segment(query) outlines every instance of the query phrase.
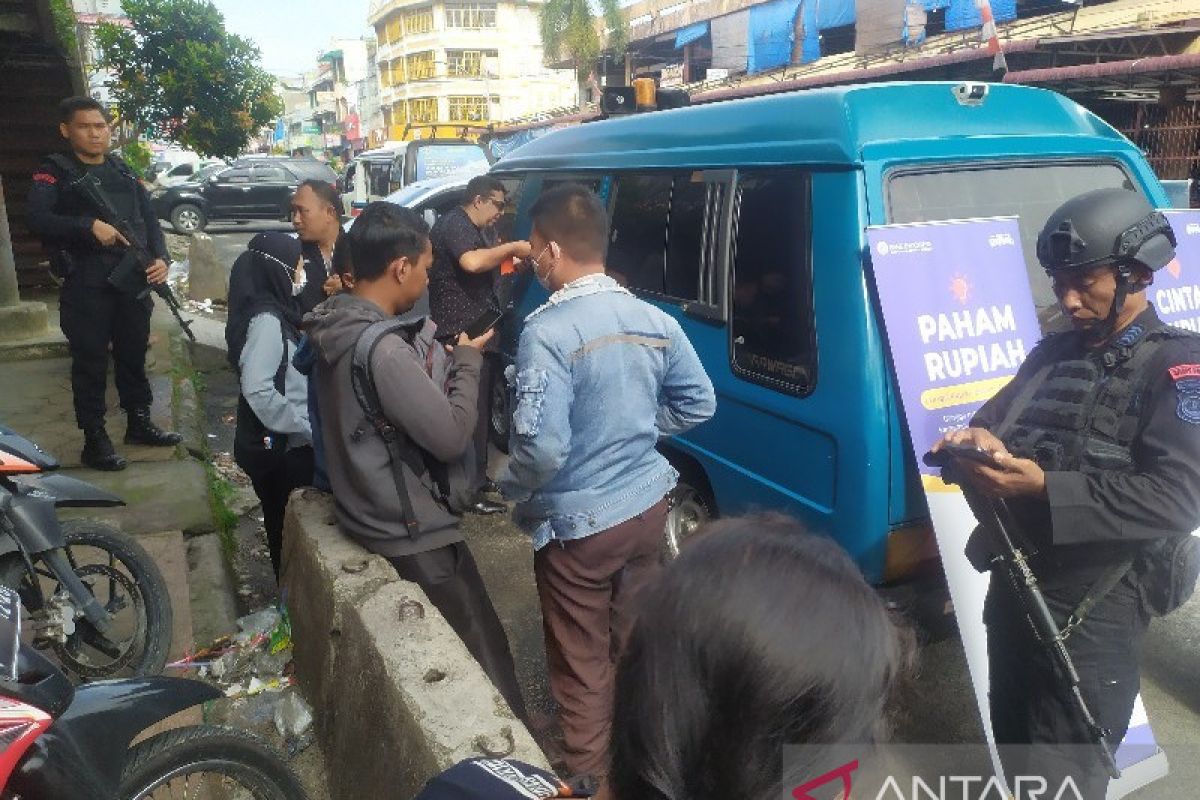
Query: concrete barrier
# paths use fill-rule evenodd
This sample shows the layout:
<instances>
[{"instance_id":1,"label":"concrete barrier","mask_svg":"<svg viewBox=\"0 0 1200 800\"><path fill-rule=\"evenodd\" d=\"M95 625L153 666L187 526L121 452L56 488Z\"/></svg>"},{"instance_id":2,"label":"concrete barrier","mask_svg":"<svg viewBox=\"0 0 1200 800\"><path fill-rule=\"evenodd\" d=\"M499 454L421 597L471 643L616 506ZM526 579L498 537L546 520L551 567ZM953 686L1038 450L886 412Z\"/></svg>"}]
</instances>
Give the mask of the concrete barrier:
<instances>
[{"instance_id":1,"label":"concrete barrier","mask_svg":"<svg viewBox=\"0 0 1200 800\"><path fill-rule=\"evenodd\" d=\"M189 272L188 277L188 296L195 301L210 300L221 303L226 303L228 298L228 267L221 263L212 236L198 231L190 239L188 253Z\"/></svg>"},{"instance_id":2,"label":"concrete barrier","mask_svg":"<svg viewBox=\"0 0 1200 800\"><path fill-rule=\"evenodd\" d=\"M316 709L317 731L326 760L331 800L413 797L430 777L463 759L476 756L511 757L548 769L547 761L522 723L516 718L453 630L416 584L401 580L386 560L369 554L338 531L331 496L306 488L292 495L284 529L283 584L292 621L296 672L303 693Z\"/></svg>"}]
</instances>

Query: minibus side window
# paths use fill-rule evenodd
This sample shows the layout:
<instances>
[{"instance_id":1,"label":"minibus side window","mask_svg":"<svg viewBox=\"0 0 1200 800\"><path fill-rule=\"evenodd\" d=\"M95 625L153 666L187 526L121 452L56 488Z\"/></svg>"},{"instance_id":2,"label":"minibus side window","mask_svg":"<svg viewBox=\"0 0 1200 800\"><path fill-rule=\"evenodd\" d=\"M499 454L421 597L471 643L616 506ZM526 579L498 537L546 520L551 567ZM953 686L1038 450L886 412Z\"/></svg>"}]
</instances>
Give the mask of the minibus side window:
<instances>
[{"instance_id":1,"label":"minibus side window","mask_svg":"<svg viewBox=\"0 0 1200 800\"><path fill-rule=\"evenodd\" d=\"M626 174L617 177L615 202L612 213L609 249L606 260L607 271L617 281L628 288L663 294L664 288L667 223L672 187L671 175L659 174L642 175Z\"/></svg>"},{"instance_id":2,"label":"minibus side window","mask_svg":"<svg viewBox=\"0 0 1200 800\"><path fill-rule=\"evenodd\" d=\"M684 299L699 299L699 282L702 254L702 234L707 207L708 184L704 180L701 172L675 177L670 215L665 293L669 296Z\"/></svg>"},{"instance_id":3,"label":"minibus side window","mask_svg":"<svg viewBox=\"0 0 1200 800\"><path fill-rule=\"evenodd\" d=\"M505 186L506 195L505 200L505 208L500 218L495 224L495 229L501 241L506 242L513 241L515 237L513 233L517 214L521 201L521 192L524 181L519 178L500 178L501 183Z\"/></svg>"},{"instance_id":4,"label":"minibus side window","mask_svg":"<svg viewBox=\"0 0 1200 800\"><path fill-rule=\"evenodd\" d=\"M739 170L735 222L731 336L733 371L740 376L792 394L807 394L813 387L816 370L815 335L812 310L810 177L799 170Z\"/></svg>"}]
</instances>

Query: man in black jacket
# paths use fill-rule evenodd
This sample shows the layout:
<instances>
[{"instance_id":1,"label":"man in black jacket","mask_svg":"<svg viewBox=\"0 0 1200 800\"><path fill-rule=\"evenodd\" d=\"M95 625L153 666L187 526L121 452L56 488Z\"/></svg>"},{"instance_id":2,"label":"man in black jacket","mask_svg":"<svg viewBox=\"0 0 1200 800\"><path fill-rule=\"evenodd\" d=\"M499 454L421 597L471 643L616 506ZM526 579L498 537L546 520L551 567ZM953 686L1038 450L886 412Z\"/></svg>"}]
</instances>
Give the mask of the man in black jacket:
<instances>
[{"instance_id":1,"label":"man in black jacket","mask_svg":"<svg viewBox=\"0 0 1200 800\"><path fill-rule=\"evenodd\" d=\"M28 200L30 228L44 240L56 273L64 279L60 296L61 327L68 340L72 359L71 378L77 423L86 437L81 459L86 466L105 471L123 470L127 463L115 450L105 428L107 370L110 348L121 406L128 415L125 443L172 447L181 441L179 434L163 431L151 421L152 392L144 367L153 303L149 296L115 287L108 278L129 253L129 241L112 225L105 222L76 184L81 178L97 181L99 189L156 259L145 271L148 283L162 284L167 278L166 243L147 193L130 169L119 157L108 153L112 133L102 105L88 97L70 97L60 103L60 133L69 144L71 153L48 157L36 170Z\"/></svg>"},{"instance_id":2,"label":"man in black jacket","mask_svg":"<svg viewBox=\"0 0 1200 800\"><path fill-rule=\"evenodd\" d=\"M1080 678L1079 690L1114 751L1126 733L1139 687L1139 658L1153 605L1147 602L1155 565L1168 544L1200 527L1200 337L1163 324L1145 296L1156 272L1174 259L1174 236L1167 220L1133 190L1099 189L1072 199L1054 212L1038 240L1038 257L1074 330L1047 337L1032 351L1015 378L975 415L968 428L948 435L946 441L978 448L993 455L992 466L967 463L968 479L984 495L1006 499L1018 535ZM984 612L988 633L990 714L996 743L1023 747L1001 749L1007 774L1045 777L1056 794L1069 776L1085 800L1104 798L1108 779L1085 727L1044 649L1035 642L1023 605L1003 575L993 574ZM981 569L991 561L991 547L977 532L968 545L968 557Z\"/></svg>"}]
</instances>

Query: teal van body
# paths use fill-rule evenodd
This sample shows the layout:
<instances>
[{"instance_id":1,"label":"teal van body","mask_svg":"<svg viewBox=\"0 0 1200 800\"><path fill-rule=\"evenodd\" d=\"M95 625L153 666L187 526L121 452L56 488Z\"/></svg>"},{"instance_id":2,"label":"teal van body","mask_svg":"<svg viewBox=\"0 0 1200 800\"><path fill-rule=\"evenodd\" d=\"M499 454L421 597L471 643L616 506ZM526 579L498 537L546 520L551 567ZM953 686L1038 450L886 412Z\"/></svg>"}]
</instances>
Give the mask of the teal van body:
<instances>
[{"instance_id":1,"label":"teal van body","mask_svg":"<svg viewBox=\"0 0 1200 800\"><path fill-rule=\"evenodd\" d=\"M925 501L906 440L871 279L864 232L869 225L994 216L1018 216L1040 317L1048 329L1057 323L1053 297L1033 255L1033 243L1048 214L1064 199L1092 188L1125 184L1145 193L1157 208L1169 202L1139 150L1103 121L1059 94L1021 86L939 83L891 83L814 90L615 118L557 131L525 145L491 167L510 188L515 212L510 234L520 239L530 234L529 207L546 187L565 180L588 184L606 200L613 226L607 265L619 280L678 319L703 360L719 396L714 419L661 445L684 477L672 523L676 528L708 513L735 514L755 510L784 510L841 543L875 584L899 580L933 555ZM512 359L524 317L546 299L545 292L524 273L512 289L513 321L502 333L502 352Z\"/></svg>"}]
</instances>

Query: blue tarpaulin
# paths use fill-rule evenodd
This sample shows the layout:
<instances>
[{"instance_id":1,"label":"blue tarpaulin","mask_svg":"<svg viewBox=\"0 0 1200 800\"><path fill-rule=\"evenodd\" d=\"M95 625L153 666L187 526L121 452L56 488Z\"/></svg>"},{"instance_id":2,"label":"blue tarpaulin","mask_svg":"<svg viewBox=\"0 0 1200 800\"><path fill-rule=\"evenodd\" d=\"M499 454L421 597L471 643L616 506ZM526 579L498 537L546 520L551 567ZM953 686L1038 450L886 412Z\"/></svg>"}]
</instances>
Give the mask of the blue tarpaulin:
<instances>
[{"instance_id":1,"label":"blue tarpaulin","mask_svg":"<svg viewBox=\"0 0 1200 800\"><path fill-rule=\"evenodd\" d=\"M680 48L703 37L709 33L709 23L707 20L702 22L687 26L677 31L675 46L676 49Z\"/></svg>"},{"instance_id":2,"label":"blue tarpaulin","mask_svg":"<svg viewBox=\"0 0 1200 800\"><path fill-rule=\"evenodd\" d=\"M805 5L815 7L815 25L818 30L823 30L854 24L856 17L856 7L855 0L806 0Z\"/></svg>"},{"instance_id":3,"label":"blue tarpaulin","mask_svg":"<svg viewBox=\"0 0 1200 800\"><path fill-rule=\"evenodd\" d=\"M982 23L982 18L974 0L950 0L947 9L945 19L945 31L954 31L980 27ZM1016 19L1016 0L991 0L991 7L994 19L997 23Z\"/></svg>"},{"instance_id":4,"label":"blue tarpaulin","mask_svg":"<svg viewBox=\"0 0 1200 800\"><path fill-rule=\"evenodd\" d=\"M793 25L801 0L773 0L767 3L751 7L749 18L749 51L747 61L747 72L755 73L790 64L793 39Z\"/></svg>"}]
</instances>

